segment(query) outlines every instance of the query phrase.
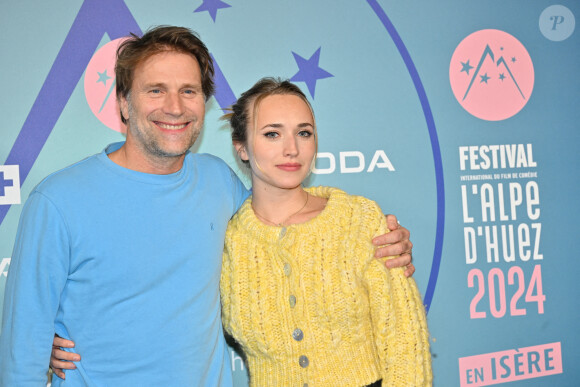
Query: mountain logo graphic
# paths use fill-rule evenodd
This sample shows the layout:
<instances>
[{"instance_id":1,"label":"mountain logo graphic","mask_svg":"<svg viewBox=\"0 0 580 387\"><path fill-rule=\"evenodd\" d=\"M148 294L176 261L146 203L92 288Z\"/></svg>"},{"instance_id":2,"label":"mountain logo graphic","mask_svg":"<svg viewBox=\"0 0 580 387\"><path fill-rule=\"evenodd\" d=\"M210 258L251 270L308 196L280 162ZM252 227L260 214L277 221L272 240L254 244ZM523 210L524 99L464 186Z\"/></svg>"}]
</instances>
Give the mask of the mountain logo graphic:
<instances>
[{"instance_id":1,"label":"mountain logo graphic","mask_svg":"<svg viewBox=\"0 0 580 387\"><path fill-rule=\"evenodd\" d=\"M534 70L532 61L525 47L513 36L503 31L487 29L475 32L466 37L456 48L450 61L449 76L452 90L457 100L466 111L478 118L490 121L498 121L507 119L518 113L527 103L531 96L534 84Z\"/></svg>"},{"instance_id":2,"label":"mountain logo graphic","mask_svg":"<svg viewBox=\"0 0 580 387\"><path fill-rule=\"evenodd\" d=\"M119 109L116 97L116 82L114 69L116 57L116 51L119 45L125 38L121 38L112 41L97 50L91 59L85 71L84 86L85 94L88 105L93 113L105 126L118 132L125 133L126 129L125 125L121 122Z\"/></svg>"}]
</instances>

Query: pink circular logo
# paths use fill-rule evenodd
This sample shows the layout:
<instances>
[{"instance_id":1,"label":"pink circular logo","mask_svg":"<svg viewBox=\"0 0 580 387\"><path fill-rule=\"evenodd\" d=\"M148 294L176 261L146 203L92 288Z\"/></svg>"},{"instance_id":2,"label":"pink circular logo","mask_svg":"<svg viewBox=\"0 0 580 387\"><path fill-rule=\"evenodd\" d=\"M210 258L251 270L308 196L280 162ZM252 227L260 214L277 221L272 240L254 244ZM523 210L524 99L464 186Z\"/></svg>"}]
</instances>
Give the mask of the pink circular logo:
<instances>
[{"instance_id":1,"label":"pink circular logo","mask_svg":"<svg viewBox=\"0 0 580 387\"><path fill-rule=\"evenodd\" d=\"M532 60L524 46L514 37L504 31L488 29L475 32L466 37L457 47L451 59L449 73L451 88L456 98L463 108L471 114L483 120L496 121L507 119L519 112L527 103L532 93L534 82L534 72Z\"/></svg>"},{"instance_id":2,"label":"pink circular logo","mask_svg":"<svg viewBox=\"0 0 580 387\"><path fill-rule=\"evenodd\" d=\"M98 50L91 59L85 71L84 88L87 101L94 115L106 126L118 132L126 133L126 126L121 122L119 109L116 98L116 84L114 68L117 48L124 38L120 38L110 42L105 45Z\"/></svg>"}]
</instances>

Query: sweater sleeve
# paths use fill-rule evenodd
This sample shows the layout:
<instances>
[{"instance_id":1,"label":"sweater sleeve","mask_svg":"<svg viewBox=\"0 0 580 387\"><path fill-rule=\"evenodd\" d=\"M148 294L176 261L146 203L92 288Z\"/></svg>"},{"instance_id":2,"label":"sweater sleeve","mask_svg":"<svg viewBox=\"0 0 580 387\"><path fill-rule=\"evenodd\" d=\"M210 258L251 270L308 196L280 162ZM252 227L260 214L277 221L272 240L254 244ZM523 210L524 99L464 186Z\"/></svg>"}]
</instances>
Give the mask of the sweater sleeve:
<instances>
[{"instance_id":1,"label":"sweater sleeve","mask_svg":"<svg viewBox=\"0 0 580 387\"><path fill-rule=\"evenodd\" d=\"M383 260L370 258L362 274L364 283L367 289L375 343L380 360L383 386L430 386L432 382L431 360L425 310L423 305L422 300L414 279L405 277L403 268L385 269ZM374 235L380 235L387 232L386 221L380 210L376 205L376 216L380 218L380 225ZM395 257L386 257L390 259Z\"/></svg>"},{"instance_id":2,"label":"sweater sleeve","mask_svg":"<svg viewBox=\"0 0 580 387\"><path fill-rule=\"evenodd\" d=\"M234 257L232 257L232 250L234 242L233 237L238 231L234 220L230 220L226 234L222 262L222 266L220 282L220 296L221 302L222 324L227 334L233 337L236 323L236 314L232 310L236 305L235 293L233 289L233 279L235 267Z\"/></svg>"},{"instance_id":3,"label":"sweater sleeve","mask_svg":"<svg viewBox=\"0 0 580 387\"><path fill-rule=\"evenodd\" d=\"M220 282L220 296L221 304L222 324L226 332L231 335L232 326L231 325L231 301L230 297L231 293L231 267L232 263L228 245L229 237L229 229L226 233L226 240L222 260L222 266Z\"/></svg>"},{"instance_id":4,"label":"sweater sleeve","mask_svg":"<svg viewBox=\"0 0 580 387\"><path fill-rule=\"evenodd\" d=\"M3 311L3 321L0 339L0 386L37 386L46 385L52 340L55 332L54 323L58 308L61 294L67 279L69 260L69 240L65 224L60 214L53 204L42 194L35 192L30 197L23 209L17 235L6 284Z\"/></svg>"}]
</instances>

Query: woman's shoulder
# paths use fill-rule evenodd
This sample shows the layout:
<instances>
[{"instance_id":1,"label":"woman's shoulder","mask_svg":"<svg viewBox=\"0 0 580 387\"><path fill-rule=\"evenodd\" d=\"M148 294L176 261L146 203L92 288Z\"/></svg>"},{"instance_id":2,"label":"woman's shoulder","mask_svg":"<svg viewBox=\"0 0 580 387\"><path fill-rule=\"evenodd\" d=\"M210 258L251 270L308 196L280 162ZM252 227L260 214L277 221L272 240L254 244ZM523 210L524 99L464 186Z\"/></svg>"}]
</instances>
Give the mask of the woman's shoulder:
<instances>
[{"instance_id":1,"label":"woman's shoulder","mask_svg":"<svg viewBox=\"0 0 580 387\"><path fill-rule=\"evenodd\" d=\"M307 189L309 193L315 196L323 197L328 199L328 201L337 207L347 207L354 211L369 215L376 214L384 214L376 201L363 196L349 194L339 188L328 186L318 186L316 187L311 187Z\"/></svg>"},{"instance_id":2,"label":"woman's shoulder","mask_svg":"<svg viewBox=\"0 0 580 387\"><path fill-rule=\"evenodd\" d=\"M251 196L249 196L242 204L235 214L233 215L228 224L228 230L227 228L228 233L238 232L245 229L244 224L246 224L252 220Z\"/></svg>"}]
</instances>

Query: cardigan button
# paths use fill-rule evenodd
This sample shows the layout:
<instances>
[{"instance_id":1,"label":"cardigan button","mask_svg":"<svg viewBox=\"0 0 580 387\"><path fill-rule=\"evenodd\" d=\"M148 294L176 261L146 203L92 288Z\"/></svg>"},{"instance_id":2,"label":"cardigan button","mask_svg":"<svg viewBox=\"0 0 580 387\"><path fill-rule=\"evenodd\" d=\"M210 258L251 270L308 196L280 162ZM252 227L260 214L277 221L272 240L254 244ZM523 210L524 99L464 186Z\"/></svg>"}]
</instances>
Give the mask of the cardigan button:
<instances>
[{"instance_id":1,"label":"cardigan button","mask_svg":"<svg viewBox=\"0 0 580 387\"><path fill-rule=\"evenodd\" d=\"M298 328L297 328L293 331L292 335L295 341L301 341L302 340L304 336L302 330Z\"/></svg>"},{"instance_id":2,"label":"cardigan button","mask_svg":"<svg viewBox=\"0 0 580 387\"><path fill-rule=\"evenodd\" d=\"M291 308L295 308L294 307L296 303L296 297L294 295L290 295L289 298L289 303Z\"/></svg>"},{"instance_id":3,"label":"cardigan button","mask_svg":"<svg viewBox=\"0 0 580 387\"><path fill-rule=\"evenodd\" d=\"M299 365L303 368L304 368L308 367L309 363L309 360L307 356L302 355L302 356L299 357Z\"/></svg>"},{"instance_id":4,"label":"cardigan button","mask_svg":"<svg viewBox=\"0 0 580 387\"><path fill-rule=\"evenodd\" d=\"M290 276L292 270L290 265L291 264L288 263L284 264L284 268L283 269L284 273L286 276Z\"/></svg>"},{"instance_id":5,"label":"cardigan button","mask_svg":"<svg viewBox=\"0 0 580 387\"><path fill-rule=\"evenodd\" d=\"M285 235L287 230L286 227L282 227L281 232L280 230L279 238L283 238Z\"/></svg>"}]
</instances>

